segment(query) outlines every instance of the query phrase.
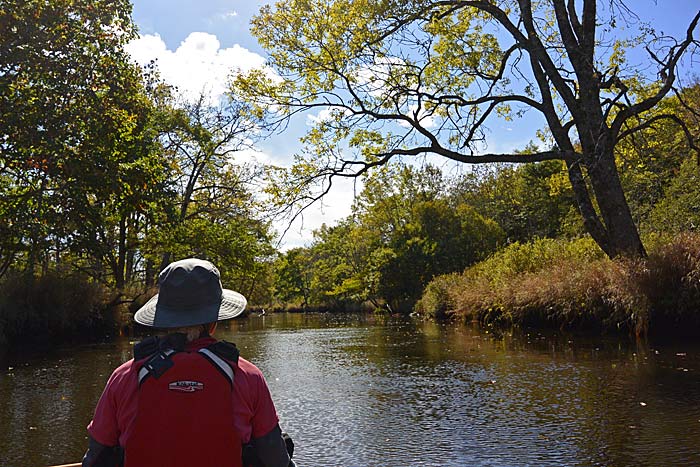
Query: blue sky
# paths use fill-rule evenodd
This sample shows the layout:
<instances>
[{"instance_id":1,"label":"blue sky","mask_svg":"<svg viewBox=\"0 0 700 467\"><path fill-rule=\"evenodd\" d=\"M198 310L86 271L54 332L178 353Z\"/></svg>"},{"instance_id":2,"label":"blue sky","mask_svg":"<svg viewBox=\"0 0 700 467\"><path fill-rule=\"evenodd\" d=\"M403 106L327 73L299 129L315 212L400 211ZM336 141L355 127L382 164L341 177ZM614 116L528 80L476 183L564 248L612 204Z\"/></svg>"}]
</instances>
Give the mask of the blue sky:
<instances>
[{"instance_id":1,"label":"blue sky","mask_svg":"<svg viewBox=\"0 0 700 467\"><path fill-rule=\"evenodd\" d=\"M194 93L204 89L216 94L223 91L227 74L234 68L245 70L262 65L266 54L249 31L249 22L263 4L270 3L262 0L134 0L133 16L142 38L131 45L130 51L137 61L144 63L157 57L164 78ZM330 223L349 214L354 187L350 182L338 184L322 203L306 212L303 219L294 224L285 237L284 247L288 248L308 243L312 231L323 223ZM682 37L690 20L700 7L700 0L626 0L643 21L651 21L657 30L676 37ZM239 155L244 159L254 159L259 162L288 166L292 154L300 148L298 140L308 125L302 117L291 124L288 132L264 142L257 150ZM492 132L489 142L489 152L506 152L521 148L534 137L534 132L543 123L530 117L520 121L495 123L491 127ZM690 61L683 65L688 75L692 74Z\"/></svg>"}]
</instances>

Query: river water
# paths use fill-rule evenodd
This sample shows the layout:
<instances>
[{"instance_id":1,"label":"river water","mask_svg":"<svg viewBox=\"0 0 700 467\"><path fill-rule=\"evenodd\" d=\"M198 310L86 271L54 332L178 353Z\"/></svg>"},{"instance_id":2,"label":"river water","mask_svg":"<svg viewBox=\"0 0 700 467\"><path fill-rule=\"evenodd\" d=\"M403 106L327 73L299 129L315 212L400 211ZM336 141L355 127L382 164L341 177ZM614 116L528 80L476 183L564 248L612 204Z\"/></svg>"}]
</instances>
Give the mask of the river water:
<instances>
[{"instance_id":1,"label":"river water","mask_svg":"<svg viewBox=\"0 0 700 467\"><path fill-rule=\"evenodd\" d=\"M297 314L253 316L226 324L216 335L237 343L243 356L257 364L266 375L284 430L291 434L297 445L295 457L300 467L509 466L700 466L700 345L696 344L640 344L618 337L596 339L520 331L497 335L476 327L441 324L405 318ZM79 461L86 446L85 428L111 370L130 357L132 341L120 339L107 343L55 349L50 355L15 360L10 368L0 371L0 467L43 466Z\"/></svg>"}]
</instances>

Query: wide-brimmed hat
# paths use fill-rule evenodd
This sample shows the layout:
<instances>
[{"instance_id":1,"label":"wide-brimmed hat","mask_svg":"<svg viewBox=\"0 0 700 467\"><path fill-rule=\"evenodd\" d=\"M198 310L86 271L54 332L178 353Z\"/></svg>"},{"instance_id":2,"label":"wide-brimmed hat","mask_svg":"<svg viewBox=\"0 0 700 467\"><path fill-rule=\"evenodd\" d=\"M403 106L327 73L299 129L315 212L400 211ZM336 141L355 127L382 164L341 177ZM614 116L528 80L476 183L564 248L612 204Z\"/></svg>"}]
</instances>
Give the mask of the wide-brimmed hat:
<instances>
[{"instance_id":1,"label":"wide-brimmed hat","mask_svg":"<svg viewBox=\"0 0 700 467\"><path fill-rule=\"evenodd\" d=\"M210 323L236 317L243 312L247 304L246 298L239 293L222 287L218 269L208 261L192 258L171 263L159 275L159 292L135 313L134 320L143 325L159 328L170 328L191 326Z\"/></svg>"}]
</instances>

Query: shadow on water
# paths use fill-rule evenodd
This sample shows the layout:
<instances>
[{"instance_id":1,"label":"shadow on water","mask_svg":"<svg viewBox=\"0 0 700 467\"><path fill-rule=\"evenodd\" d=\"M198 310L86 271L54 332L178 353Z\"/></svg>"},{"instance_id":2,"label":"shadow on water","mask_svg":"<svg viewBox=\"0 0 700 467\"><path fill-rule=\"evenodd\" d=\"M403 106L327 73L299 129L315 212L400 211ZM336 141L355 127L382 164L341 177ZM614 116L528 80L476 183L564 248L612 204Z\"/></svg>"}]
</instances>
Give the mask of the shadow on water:
<instances>
[{"instance_id":1,"label":"shadow on water","mask_svg":"<svg viewBox=\"0 0 700 467\"><path fill-rule=\"evenodd\" d=\"M237 343L243 356L257 364L267 377L284 428L296 440L299 466L339 467L446 466L645 466L700 465L700 345L689 343L669 345L639 344L618 337L596 338L523 331L493 333L479 328L380 316L282 314L255 316L225 324L219 331L219 336ZM0 466L47 465L79 460L85 445L85 428L110 371L130 356L129 340L116 340L109 343L58 349L49 356L26 359L0 375Z\"/></svg>"}]
</instances>

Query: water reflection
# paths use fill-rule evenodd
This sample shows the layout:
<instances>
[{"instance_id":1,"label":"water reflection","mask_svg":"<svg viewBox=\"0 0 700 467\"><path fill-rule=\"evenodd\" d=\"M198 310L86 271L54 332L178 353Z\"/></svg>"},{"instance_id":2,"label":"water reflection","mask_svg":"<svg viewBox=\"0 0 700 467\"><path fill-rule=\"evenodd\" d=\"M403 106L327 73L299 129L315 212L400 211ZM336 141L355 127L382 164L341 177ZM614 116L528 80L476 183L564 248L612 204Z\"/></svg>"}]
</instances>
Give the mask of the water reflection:
<instances>
[{"instance_id":1,"label":"water reflection","mask_svg":"<svg viewBox=\"0 0 700 467\"><path fill-rule=\"evenodd\" d=\"M700 362L698 346L639 346L618 338L588 340L569 336L509 332L498 335L478 329L396 318L319 315L267 315L233 322L219 330L221 337L237 342L243 356L256 363L266 375L285 430L291 433L297 444L297 457L301 466L336 467L445 466L645 466L700 465ZM129 341L119 341L108 344L60 350L53 357L20 362L0 377L0 466L46 465L78 460L85 446L85 427L108 375L129 354Z\"/></svg>"}]
</instances>

